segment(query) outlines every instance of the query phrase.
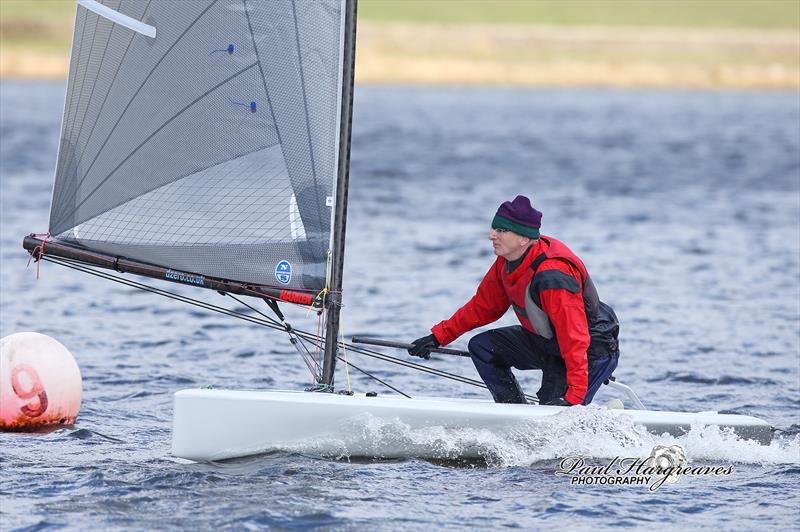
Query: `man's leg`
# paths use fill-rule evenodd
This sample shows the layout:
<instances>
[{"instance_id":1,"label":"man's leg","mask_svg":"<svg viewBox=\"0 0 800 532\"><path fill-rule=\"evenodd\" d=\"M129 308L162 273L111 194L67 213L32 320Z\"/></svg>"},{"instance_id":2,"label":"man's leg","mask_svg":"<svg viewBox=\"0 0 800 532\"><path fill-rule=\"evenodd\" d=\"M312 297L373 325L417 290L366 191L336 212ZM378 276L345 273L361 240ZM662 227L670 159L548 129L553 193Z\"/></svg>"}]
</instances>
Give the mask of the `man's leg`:
<instances>
[{"instance_id":1,"label":"man's leg","mask_svg":"<svg viewBox=\"0 0 800 532\"><path fill-rule=\"evenodd\" d=\"M550 345L546 339L540 339L519 326L513 326L491 330L477 335L470 340L468 348L477 371L491 392L495 402L510 403L526 403L524 395L510 368L543 370L543 388L546 392L544 400L549 400L549 394L563 395L566 390L565 370L559 371L557 360L563 365L563 361L558 355L557 344ZM537 396L543 401L542 389ZM559 381L559 375L563 384L563 391ZM553 354L553 346L556 346Z\"/></svg>"},{"instance_id":2,"label":"man's leg","mask_svg":"<svg viewBox=\"0 0 800 532\"><path fill-rule=\"evenodd\" d=\"M542 371L542 377L541 386L537 393L540 404L545 404L549 401L563 397L567 393L566 372L566 366L556 347L556 354L549 353L541 357L540 363Z\"/></svg>"},{"instance_id":3,"label":"man's leg","mask_svg":"<svg viewBox=\"0 0 800 532\"><path fill-rule=\"evenodd\" d=\"M512 347L518 344L518 349L524 349L522 342L515 342L513 333L501 335L509 339L505 341L497 342L501 336L496 333L502 329L497 329L478 334L470 339L468 347L472 360L479 374L491 393L496 403L527 403L521 388L510 370L511 364L507 363L504 348L510 339ZM504 329L514 329L514 327L509 327Z\"/></svg>"},{"instance_id":4,"label":"man's leg","mask_svg":"<svg viewBox=\"0 0 800 532\"><path fill-rule=\"evenodd\" d=\"M583 404L589 404L592 400L597 391L606 379L612 375L617 366L618 360L617 356L589 360L588 383L588 387Z\"/></svg>"}]
</instances>

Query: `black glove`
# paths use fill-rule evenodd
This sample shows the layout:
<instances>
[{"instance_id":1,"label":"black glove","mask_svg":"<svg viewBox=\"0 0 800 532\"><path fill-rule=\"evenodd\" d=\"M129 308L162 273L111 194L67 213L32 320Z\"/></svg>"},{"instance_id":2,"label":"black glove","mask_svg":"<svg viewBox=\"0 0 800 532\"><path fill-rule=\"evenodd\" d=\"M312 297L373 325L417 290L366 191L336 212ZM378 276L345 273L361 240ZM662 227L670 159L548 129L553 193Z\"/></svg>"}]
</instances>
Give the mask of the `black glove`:
<instances>
[{"instance_id":1,"label":"black glove","mask_svg":"<svg viewBox=\"0 0 800 532\"><path fill-rule=\"evenodd\" d=\"M563 397L559 397L552 399L542 404L552 406L574 406L573 404L569 402Z\"/></svg>"},{"instance_id":2,"label":"black glove","mask_svg":"<svg viewBox=\"0 0 800 532\"><path fill-rule=\"evenodd\" d=\"M431 350L440 347L440 344L434 335L430 334L414 341L408 351L411 356L416 356L425 359L429 359Z\"/></svg>"}]
</instances>

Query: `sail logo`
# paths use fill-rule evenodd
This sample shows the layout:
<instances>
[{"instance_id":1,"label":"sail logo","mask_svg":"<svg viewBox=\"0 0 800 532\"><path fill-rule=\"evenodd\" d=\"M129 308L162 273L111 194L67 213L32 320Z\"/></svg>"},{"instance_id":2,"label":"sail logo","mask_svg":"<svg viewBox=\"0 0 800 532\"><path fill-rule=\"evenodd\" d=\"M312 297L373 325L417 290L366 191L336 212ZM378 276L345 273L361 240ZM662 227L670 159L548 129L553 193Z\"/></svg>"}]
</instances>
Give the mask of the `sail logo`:
<instances>
[{"instance_id":1,"label":"sail logo","mask_svg":"<svg viewBox=\"0 0 800 532\"><path fill-rule=\"evenodd\" d=\"M193 285L204 286L204 280L202 277L167 269L165 272L165 278L176 281Z\"/></svg>"},{"instance_id":2,"label":"sail logo","mask_svg":"<svg viewBox=\"0 0 800 532\"><path fill-rule=\"evenodd\" d=\"M290 263L285 260L281 260L277 265L275 269L275 276L278 281L282 284L289 284L291 280L292 276L292 267Z\"/></svg>"}]
</instances>

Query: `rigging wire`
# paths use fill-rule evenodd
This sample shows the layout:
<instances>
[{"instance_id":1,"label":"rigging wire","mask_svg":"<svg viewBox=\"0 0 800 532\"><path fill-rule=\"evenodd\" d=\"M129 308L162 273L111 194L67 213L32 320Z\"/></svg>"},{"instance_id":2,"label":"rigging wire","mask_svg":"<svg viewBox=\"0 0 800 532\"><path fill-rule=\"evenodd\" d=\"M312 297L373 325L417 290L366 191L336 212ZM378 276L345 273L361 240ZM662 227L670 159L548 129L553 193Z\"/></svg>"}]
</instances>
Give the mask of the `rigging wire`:
<instances>
[{"instance_id":1,"label":"rigging wire","mask_svg":"<svg viewBox=\"0 0 800 532\"><path fill-rule=\"evenodd\" d=\"M319 382L321 374L319 365L309 350L304 341L296 333L290 324L285 321L284 317L278 309L277 304L269 304L280 320L280 323L265 314L259 310L231 294L223 292L219 293L230 297L242 305L250 309L273 324L282 326L289 336L290 342L295 348L308 368L315 382Z\"/></svg>"},{"instance_id":2,"label":"rigging wire","mask_svg":"<svg viewBox=\"0 0 800 532\"><path fill-rule=\"evenodd\" d=\"M343 318L341 313L340 315L340 325L339 329L340 337L340 343L343 347L344 360L343 361L345 365L345 371L347 387L348 392L352 393L351 383L350 382L349 365L347 355L347 345L344 338L344 331Z\"/></svg>"},{"instance_id":3,"label":"rigging wire","mask_svg":"<svg viewBox=\"0 0 800 532\"><path fill-rule=\"evenodd\" d=\"M199 300L128 279L96 269L82 262L62 257L46 256L41 259L108 280L189 304L208 310L272 329L285 331L285 327L275 320L256 310L263 318L256 317ZM360 347L340 341L339 346L359 354L458 382L486 389L486 385L480 381L427 366L390 356L383 353ZM314 342L323 341L323 336L292 328L293 332L299 337ZM359 369L363 373L401 394L397 389ZM538 402L536 397L525 395L529 401Z\"/></svg>"},{"instance_id":4,"label":"rigging wire","mask_svg":"<svg viewBox=\"0 0 800 532\"><path fill-rule=\"evenodd\" d=\"M391 385L381 379L358 367L351 363L348 365L370 378L377 381L387 387L409 399L412 397ZM346 363L348 362L340 356L337 355L337 359ZM348 390L348 395L352 395L354 393L350 390Z\"/></svg>"}]
</instances>

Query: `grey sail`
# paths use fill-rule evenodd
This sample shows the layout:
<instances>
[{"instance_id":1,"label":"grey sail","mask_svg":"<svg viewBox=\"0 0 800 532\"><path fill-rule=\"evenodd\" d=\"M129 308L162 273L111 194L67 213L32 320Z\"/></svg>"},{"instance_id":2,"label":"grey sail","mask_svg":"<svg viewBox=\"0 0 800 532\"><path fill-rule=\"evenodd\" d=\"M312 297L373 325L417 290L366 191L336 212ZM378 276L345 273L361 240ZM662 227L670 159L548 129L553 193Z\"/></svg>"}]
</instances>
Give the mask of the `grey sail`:
<instances>
[{"instance_id":1,"label":"grey sail","mask_svg":"<svg viewBox=\"0 0 800 532\"><path fill-rule=\"evenodd\" d=\"M331 226L342 142L341 123L343 85L353 80L342 74L345 40L345 0L183 0L179 2L152 0L79 0L49 226L50 237L94 251L212 277L297 290L319 291L325 287L331 246Z\"/></svg>"}]
</instances>

